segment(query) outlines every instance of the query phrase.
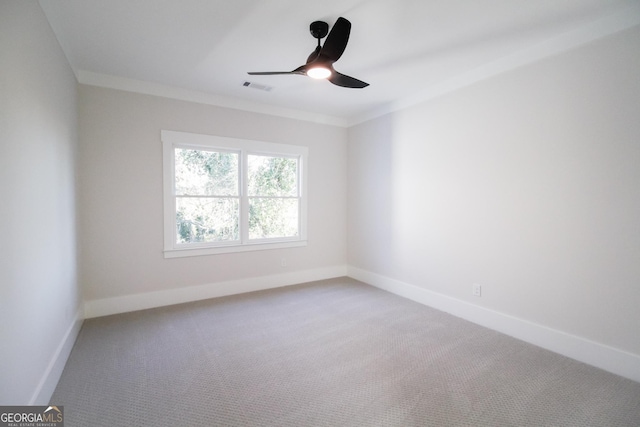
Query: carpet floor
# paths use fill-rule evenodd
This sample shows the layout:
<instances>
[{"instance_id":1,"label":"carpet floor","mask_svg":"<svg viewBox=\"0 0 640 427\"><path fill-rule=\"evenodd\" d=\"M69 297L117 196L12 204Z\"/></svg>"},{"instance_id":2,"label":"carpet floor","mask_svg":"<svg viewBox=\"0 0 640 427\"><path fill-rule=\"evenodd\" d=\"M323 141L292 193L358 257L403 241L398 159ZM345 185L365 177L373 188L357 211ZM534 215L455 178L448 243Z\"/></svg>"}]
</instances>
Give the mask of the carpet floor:
<instances>
[{"instance_id":1,"label":"carpet floor","mask_svg":"<svg viewBox=\"0 0 640 427\"><path fill-rule=\"evenodd\" d=\"M622 378L347 278L343 278L86 320L50 403L64 406L65 427L136 426L576 426L640 426L640 383Z\"/></svg>"}]
</instances>

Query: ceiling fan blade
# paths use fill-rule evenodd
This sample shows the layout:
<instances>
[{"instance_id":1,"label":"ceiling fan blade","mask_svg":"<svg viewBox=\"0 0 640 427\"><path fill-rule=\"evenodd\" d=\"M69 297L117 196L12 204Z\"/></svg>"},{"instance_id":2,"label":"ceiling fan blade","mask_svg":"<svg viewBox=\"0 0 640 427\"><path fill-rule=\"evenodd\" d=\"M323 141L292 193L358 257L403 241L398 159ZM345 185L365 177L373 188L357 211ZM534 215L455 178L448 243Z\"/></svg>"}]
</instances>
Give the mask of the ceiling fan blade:
<instances>
[{"instance_id":1,"label":"ceiling fan blade","mask_svg":"<svg viewBox=\"0 0 640 427\"><path fill-rule=\"evenodd\" d=\"M248 72L249 75L278 75L295 74L297 74L292 71L272 71L268 72Z\"/></svg>"},{"instance_id":2,"label":"ceiling fan blade","mask_svg":"<svg viewBox=\"0 0 640 427\"><path fill-rule=\"evenodd\" d=\"M319 45L308 57L306 61L306 64L309 64L315 60L318 59L321 49L321 48Z\"/></svg>"},{"instance_id":3,"label":"ceiling fan blade","mask_svg":"<svg viewBox=\"0 0 640 427\"><path fill-rule=\"evenodd\" d=\"M331 29L320 52L320 55L327 58L332 62L337 61L342 55L347 45L350 33L351 25L350 21L340 16Z\"/></svg>"},{"instance_id":4,"label":"ceiling fan blade","mask_svg":"<svg viewBox=\"0 0 640 427\"><path fill-rule=\"evenodd\" d=\"M307 64L305 64L291 71L277 71L255 72L248 72L249 75L285 75L292 74L305 75L306 73Z\"/></svg>"},{"instance_id":5,"label":"ceiling fan blade","mask_svg":"<svg viewBox=\"0 0 640 427\"><path fill-rule=\"evenodd\" d=\"M369 86L369 84L357 79L340 73L333 70L332 74L327 80L334 84L342 87L353 88L363 88Z\"/></svg>"}]
</instances>

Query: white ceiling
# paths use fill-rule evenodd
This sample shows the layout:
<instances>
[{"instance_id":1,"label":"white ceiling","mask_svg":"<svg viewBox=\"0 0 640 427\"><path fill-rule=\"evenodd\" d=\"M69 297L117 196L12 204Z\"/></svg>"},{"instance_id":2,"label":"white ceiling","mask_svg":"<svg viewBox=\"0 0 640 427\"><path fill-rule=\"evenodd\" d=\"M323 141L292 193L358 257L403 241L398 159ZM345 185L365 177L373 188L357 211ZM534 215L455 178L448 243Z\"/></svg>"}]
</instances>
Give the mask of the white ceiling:
<instances>
[{"instance_id":1,"label":"white ceiling","mask_svg":"<svg viewBox=\"0 0 640 427\"><path fill-rule=\"evenodd\" d=\"M640 1L634 0L222 0L40 0L40 4L80 82L194 100L208 103L342 124L354 123L514 67L640 23ZM312 21L323 20L332 25L340 15L352 22L351 36L345 54L334 65L338 71L370 83L369 88L347 89L303 76L248 76L247 71L291 70L303 64L317 42L307 30ZM269 92L242 86L245 81L273 87Z\"/></svg>"}]
</instances>

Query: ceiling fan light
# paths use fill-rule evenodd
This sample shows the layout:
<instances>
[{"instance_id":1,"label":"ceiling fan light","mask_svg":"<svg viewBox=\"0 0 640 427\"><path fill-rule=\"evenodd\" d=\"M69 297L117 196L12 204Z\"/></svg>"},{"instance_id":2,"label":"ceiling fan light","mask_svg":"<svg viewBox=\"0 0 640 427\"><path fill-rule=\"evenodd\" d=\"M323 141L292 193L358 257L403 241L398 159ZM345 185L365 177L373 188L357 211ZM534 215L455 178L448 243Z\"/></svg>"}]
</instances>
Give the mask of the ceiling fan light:
<instances>
[{"instance_id":1,"label":"ceiling fan light","mask_svg":"<svg viewBox=\"0 0 640 427\"><path fill-rule=\"evenodd\" d=\"M306 74L310 77L316 79L324 79L328 78L331 74L331 70L327 68L323 67L315 67L308 70L307 70Z\"/></svg>"}]
</instances>

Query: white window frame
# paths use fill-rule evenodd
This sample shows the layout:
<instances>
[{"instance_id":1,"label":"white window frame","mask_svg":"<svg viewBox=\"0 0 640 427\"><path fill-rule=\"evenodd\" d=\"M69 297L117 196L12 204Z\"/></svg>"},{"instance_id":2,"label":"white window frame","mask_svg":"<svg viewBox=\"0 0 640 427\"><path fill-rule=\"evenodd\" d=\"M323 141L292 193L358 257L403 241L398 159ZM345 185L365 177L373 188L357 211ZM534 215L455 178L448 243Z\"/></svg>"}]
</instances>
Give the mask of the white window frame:
<instances>
[{"instance_id":1,"label":"white window frame","mask_svg":"<svg viewBox=\"0 0 640 427\"><path fill-rule=\"evenodd\" d=\"M308 147L291 145L182 132L161 130L161 139L163 146L164 239L164 257L169 258L208 255L307 246L307 175ZM175 177L175 148L186 148L233 152L239 153L240 185L240 240L232 242L214 242L181 244L177 244ZM248 239L248 219L247 158L249 154L283 157L294 157L299 159L299 231L298 236L281 238Z\"/></svg>"}]
</instances>

